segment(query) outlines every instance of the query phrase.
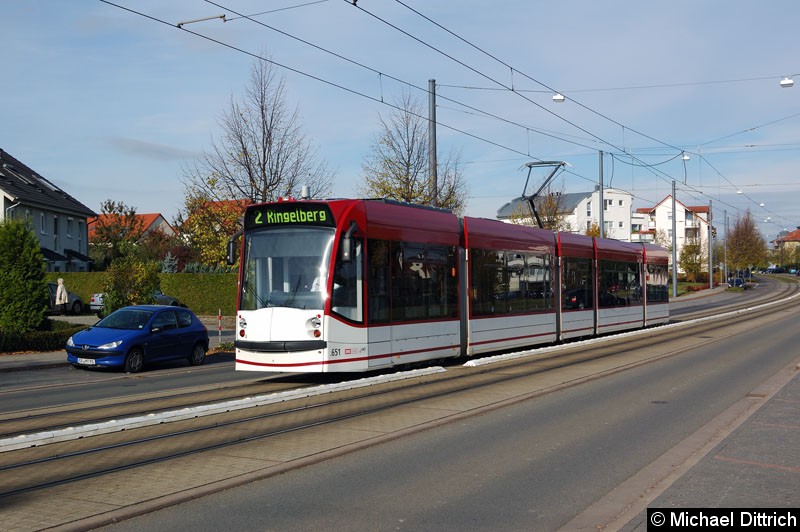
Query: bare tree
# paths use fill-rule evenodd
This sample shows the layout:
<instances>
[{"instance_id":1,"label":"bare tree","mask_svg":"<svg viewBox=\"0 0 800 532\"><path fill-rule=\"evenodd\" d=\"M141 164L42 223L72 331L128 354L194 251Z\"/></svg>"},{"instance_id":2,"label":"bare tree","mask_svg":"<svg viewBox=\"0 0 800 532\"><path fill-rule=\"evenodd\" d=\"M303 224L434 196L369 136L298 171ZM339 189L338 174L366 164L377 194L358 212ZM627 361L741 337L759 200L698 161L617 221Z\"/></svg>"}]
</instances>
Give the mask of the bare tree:
<instances>
[{"instance_id":1,"label":"bare tree","mask_svg":"<svg viewBox=\"0 0 800 532\"><path fill-rule=\"evenodd\" d=\"M325 163L318 160L316 151L301 130L297 109L291 111L286 104L286 88L284 79L277 76L276 67L267 61L257 60L251 69L250 81L241 100L231 99L219 122L222 130L222 138L212 142L212 147L194 165L184 170L184 182L189 192L186 197L205 199L209 201L232 200L248 200L252 202L272 201L283 195L297 195L302 185L309 185L312 196L324 196L330 194L332 175Z\"/></svg>"},{"instance_id":2,"label":"bare tree","mask_svg":"<svg viewBox=\"0 0 800 532\"><path fill-rule=\"evenodd\" d=\"M407 202L438 206L450 209L459 214L463 212L466 206L467 189L459 154L452 151L443 159L437 155L437 185L434 191L429 174L429 132L421 103L413 99L407 91L395 104L397 109L386 119L379 117L380 127L362 166L364 174L363 183L357 187L360 196L389 198Z\"/></svg>"}]
</instances>

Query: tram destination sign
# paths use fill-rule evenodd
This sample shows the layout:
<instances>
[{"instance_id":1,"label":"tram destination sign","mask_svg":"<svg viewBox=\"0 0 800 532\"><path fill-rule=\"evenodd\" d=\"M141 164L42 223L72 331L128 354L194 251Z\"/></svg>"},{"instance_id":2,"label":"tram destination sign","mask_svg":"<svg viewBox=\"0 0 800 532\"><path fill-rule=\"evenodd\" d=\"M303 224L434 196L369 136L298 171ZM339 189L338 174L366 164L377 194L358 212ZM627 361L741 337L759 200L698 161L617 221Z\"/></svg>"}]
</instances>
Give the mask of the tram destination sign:
<instances>
[{"instance_id":1,"label":"tram destination sign","mask_svg":"<svg viewBox=\"0 0 800 532\"><path fill-rule=\"evenodd\" d=\"M245 228L250 229L279 226L291 226L304 225L334 227L335 223L332 213L327 205L319 203L286 202L271 204L257 205L249 207L245 216Z\"/></svg>"}]
</instances>

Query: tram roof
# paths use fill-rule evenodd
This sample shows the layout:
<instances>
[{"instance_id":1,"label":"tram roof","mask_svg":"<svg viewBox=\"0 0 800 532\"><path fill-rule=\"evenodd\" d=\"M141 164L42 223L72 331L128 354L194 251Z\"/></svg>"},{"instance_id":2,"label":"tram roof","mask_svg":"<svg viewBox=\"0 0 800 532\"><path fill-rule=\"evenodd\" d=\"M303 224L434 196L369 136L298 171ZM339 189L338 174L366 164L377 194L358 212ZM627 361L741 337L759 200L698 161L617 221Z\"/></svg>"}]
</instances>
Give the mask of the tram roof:
<instances>
[{"instance_id":1,"label":"tram roof","mask_svg":"<svg viewBox=\"0 0 800 532\"><path fill-rule=\"evenodd\" d=\"M463 221L465 229L464 231L465 247L471 248L500 249L522 251L530 251L542 253L553 253L555 249L555 235L553 231L482 218L465 217Z\"/></svg>"}]
</instances>

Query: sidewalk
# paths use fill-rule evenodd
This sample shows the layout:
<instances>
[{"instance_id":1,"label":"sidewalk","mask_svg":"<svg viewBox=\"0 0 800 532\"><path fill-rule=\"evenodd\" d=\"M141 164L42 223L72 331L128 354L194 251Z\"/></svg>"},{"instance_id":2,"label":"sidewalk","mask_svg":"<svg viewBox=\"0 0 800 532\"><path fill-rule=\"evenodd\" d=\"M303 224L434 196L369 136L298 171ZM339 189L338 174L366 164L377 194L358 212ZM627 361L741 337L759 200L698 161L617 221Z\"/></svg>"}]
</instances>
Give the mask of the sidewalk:
<instances>
[{"instance_id":1,"label":"sidewalk","mask_svg":"<svg viewBox=\"0 0 800 532\"><path fill-rule=\"evenodd\" d=\"M800 505L800 411L800 359L763 384L742 400L741 415L730 421L732 431L704 454L705 449L679 478L669 478L669 486L646 507L653 509L791 509L797 512ZM643 509L618 529L625 532L644 532L648 530L647 511Z\"/></svg>"}]
</instances>

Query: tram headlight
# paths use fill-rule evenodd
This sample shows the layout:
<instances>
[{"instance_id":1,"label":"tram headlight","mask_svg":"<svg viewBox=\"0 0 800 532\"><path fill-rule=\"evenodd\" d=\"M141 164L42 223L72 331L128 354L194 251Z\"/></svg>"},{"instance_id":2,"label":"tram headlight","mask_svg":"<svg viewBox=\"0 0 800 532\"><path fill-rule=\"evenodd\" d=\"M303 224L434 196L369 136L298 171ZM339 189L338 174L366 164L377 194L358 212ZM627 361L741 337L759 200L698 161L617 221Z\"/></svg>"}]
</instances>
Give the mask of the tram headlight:
<instances>
[{"instance_id":1,"label":"tram headlight","mask_svg":"<svg viewBox=\"0 0 800 532\"><path fill-rule=\"evenodd\" d=\"M239 316L238 324L239 332L239 336L243 338L244 338L246 333L247 323L245 319L241 316Z\"/></svg>"},{"instance_id":2,"label":"tram headlight","mask_svg":"<svg viewBox=\"0 0 800 532\"><path fill-rule=\"evenodd\" d=\"M311 318L307 322L311 329L311 333L314 338L321 338L322 334L320 329L322 324L320 314Z\"/></svg>"}]
</instances>

